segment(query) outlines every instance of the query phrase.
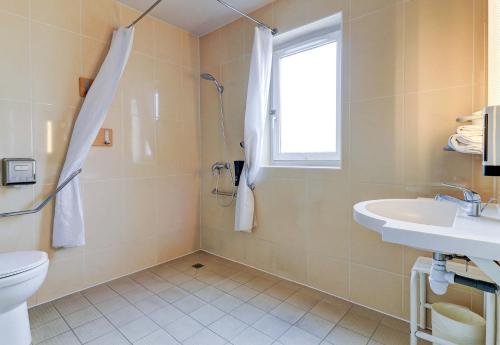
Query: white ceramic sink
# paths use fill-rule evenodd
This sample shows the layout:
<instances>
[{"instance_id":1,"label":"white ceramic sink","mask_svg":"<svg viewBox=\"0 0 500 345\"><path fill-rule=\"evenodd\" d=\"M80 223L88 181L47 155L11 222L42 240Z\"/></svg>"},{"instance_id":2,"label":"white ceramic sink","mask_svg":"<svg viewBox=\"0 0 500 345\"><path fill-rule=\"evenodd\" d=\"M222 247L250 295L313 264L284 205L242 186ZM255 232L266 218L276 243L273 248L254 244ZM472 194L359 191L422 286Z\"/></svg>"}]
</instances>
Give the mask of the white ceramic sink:
<instances>
[{"instance_id":1,"label":"white ceramic sink","mask_svg":"<svg viewBox=\"0 0 500 345\"><path fill-rule=\"evenodd\" d=\"M373 200L361 202L354 205L354 219L360 224L381 234L382 240L429 251L454 254L460 254L490 260L500 260L500 210L497 205L491 205L486 208L481 217L469 217L459 206L447 201L436 201L432 199L419 198L417 199L393 199Z\"/></svg>"},{"instance_id":2,"label":"white ceramic sink","mask_svg":"<svg viewBox=\"0 0 500 345\"><path fill-rule=\"evenodd\" d=\"M406 199L390 200L379 200L366 204L366 210L378 216L390 219L407 222L425 225L429 225L449 227L453 226L458 209L456 205L448 202L442 202L431 199Z\"/></svg>"}]
</instances>

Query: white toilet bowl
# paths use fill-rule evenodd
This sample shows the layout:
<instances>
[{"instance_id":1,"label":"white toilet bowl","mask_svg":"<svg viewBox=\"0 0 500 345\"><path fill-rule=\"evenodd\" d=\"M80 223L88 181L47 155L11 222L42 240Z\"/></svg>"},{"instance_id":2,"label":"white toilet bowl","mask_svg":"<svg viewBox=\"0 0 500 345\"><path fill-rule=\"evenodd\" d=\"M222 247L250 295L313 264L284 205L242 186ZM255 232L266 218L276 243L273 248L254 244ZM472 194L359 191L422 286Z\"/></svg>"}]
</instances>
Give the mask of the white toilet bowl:
<instances>
[{"instance_id":1,"label":"white toilet bowl","mask_svg":"<svg viewBox=\"0 0 500 345\"><path fill-rule=\"evenodd\" d=\"M4 253L0 254L0 344L19 345L29 345L31 342L31 336L27 306L27 301L41 286L46 276L49 263L48 257L46 253L39 251L27 251L21 252Z\"/></svg>"}]
</instances>

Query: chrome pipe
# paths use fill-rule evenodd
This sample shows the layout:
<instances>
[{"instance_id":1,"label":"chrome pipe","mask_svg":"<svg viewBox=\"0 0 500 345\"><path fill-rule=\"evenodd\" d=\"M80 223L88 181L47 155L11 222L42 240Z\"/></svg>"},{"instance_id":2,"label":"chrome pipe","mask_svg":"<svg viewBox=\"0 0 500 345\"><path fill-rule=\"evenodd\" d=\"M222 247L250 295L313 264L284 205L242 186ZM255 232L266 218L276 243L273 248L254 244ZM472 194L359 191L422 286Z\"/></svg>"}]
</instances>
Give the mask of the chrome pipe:
<instances>
[{"instance_id":1,"label":"chrome pipe","mask_svg":"<svg viewBox=\"0 0 500 345\"><path fill-rule=\"evenodd\" d=\"M0 213L0 218L3 218L24 215L37 213L43 209L62 189L72 180L79 174L81 173L82 169L79 169L74 172L60 185L45 199L39 204L35 208L27 210L3 213Z\"/></svg>"},{"instance_id":2,"label":"chrome pipe","mask_svg":"<svg viewBox=\"0 0 500 345\"><path fill-rule=\"evenodd\" d=\"M230 9L244 17L252 21L260 26L264 27L270 30L273 35L275 35L279 32L277 28L273 28L258 20L239 10L222 0L215 0L224 6Z\"/></svg>"},{"instance_id":3,"label":"chrome pipe","mask_svg":"<svg viewBox=\"0 0 500 345\"><path fill-rule=\"evenodd\" d=\"M150 12L163 0L157 0L145 11L137 18L130 24L126 27L129 28L130 28L136 24Z\"/></svg>"}]
</instances>

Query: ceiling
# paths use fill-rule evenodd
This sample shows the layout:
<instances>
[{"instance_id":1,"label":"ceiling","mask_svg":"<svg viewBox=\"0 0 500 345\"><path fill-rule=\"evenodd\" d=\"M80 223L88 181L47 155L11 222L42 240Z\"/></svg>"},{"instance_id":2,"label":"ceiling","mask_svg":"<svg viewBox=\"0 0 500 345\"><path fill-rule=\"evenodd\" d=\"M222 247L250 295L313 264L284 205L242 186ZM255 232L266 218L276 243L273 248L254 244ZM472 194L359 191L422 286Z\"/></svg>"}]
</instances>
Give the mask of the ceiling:
<instances>
[{"instance_id":1,"label":"ceiling","mask_svg":"<svg viewBox=\"0 0 500 345\"><path fill-rule=\"evenodd\" d=\"M201 36L225 25L240 17L238 14L227 8L215 0L163 0L150 14L154 16L186 30L196 35ZM230 5L246 13L250 12L272 2L274 0L224 0ZM147 9L155 0L118 0L121 2L140 11Z\"/></svg>"}]
</instances>

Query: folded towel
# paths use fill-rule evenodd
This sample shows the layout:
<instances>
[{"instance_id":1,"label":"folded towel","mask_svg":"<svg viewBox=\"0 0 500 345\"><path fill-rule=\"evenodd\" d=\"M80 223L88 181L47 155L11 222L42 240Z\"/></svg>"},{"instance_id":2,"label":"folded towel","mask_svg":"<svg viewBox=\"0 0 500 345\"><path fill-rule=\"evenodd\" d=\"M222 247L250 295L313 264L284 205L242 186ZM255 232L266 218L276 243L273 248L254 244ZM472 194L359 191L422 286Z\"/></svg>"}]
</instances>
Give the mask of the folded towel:
<instances>
[{"instance_id":1,"label":"folded towel","mask_svg":"<svg viewBox=\"0 0 500 345\"><path fill-rule=\"evenodd\" d=\"M470 136L482 136L483 134L483 127L478 125L466 125L462 126L459 126L456 131L457 134L460 134Z\"/></svg>"},{"instance_id":2,"label":"folded towel","mask_svg":"<svg viewBox=\"0 0 500 345\"><path fill-rule=\"evenodd\" d=\"M477 144L482 145L483 141L483 136L481 135L476 135L472 136L460 134L455 134L457 141L464 145Z\"/></svg>"},{"instance_id":3,"label":"folded towel","mask_svg":"<svg viewBox=\"0 0 500 345\"><path fill-rule=\"evenodd\" d=\"M462 138L459 134L454 134L449 137L448 144L449 147L458 152L464 153L475 154L482 154L483 152L483 148L482 141L479 143L471 143L465 144L459 140L459 139L463 140L463 136Z\"/></svg>"}]
</instances>

